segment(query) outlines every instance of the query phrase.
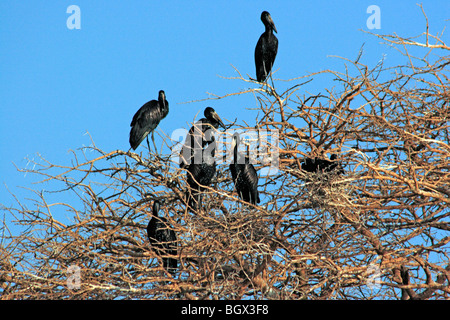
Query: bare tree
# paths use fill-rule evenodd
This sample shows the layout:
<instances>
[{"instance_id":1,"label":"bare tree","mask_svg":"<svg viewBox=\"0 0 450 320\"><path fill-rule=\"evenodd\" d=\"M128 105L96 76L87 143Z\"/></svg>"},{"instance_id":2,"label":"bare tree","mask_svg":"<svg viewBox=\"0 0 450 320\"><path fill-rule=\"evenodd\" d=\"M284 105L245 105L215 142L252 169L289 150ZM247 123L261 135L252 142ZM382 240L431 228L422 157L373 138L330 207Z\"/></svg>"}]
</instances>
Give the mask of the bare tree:
<instances>
[{"instance_id":1,"label":"bare tree","mask_svg":"<svg viewBox=\"0 0 450 320\"><path fill-rule=\"evenodd\" d=\"M93 144L74 152L72 165L65 166L51 163L42 158L36 161L33 169L17 169L41 177L41 182L57 187L51 191L32 191L35 196L31 203L18 199L15 207L2 207L4 219L1 245L0 291L2 299L240 299L247 297L277 299L449 299L450 164L449 121L450 117L449 48L439 37L428 33L428 20L426 32L416 38L376 35L404 55L407 64L388 69L382 60L373 67L361 64L361 51L355 60L345 59L345 73L327 70L289 81L290 87L281 93L275 86L277 79L262 85L238 73L234 80L254 88L207 99L225 99L231 96L254 95L258 105L258 115L253 125L234 123L236 129L277 133L277 143L259 144L255 166L260 173L259 184L261 203L255 206L244 202L237 196L226 162L219 161L216 178L205 193L202 208L195 212L188 211L186 203L186 169L180 169L170 153L156 153L141 147L141 154L120 150L105 152ZM177 235L178 272L172 274L163 269L161 260L150 247L145 230L151 215L152 202L157 199L164 201L161 211ZM336 170L309 172L302 169L304 158L330 159L335 154L345 173ZM300 93L304 85L318 76L333 80L333 88L320 93ZM175 150L178 144L165 136L165 150ZM11 221L22 230L19 234L12 232L6 221ZM71 201L48 202L48 198L60 197ZM278 171L263 171L276 161Z\"/></svg>"}]
</instances>

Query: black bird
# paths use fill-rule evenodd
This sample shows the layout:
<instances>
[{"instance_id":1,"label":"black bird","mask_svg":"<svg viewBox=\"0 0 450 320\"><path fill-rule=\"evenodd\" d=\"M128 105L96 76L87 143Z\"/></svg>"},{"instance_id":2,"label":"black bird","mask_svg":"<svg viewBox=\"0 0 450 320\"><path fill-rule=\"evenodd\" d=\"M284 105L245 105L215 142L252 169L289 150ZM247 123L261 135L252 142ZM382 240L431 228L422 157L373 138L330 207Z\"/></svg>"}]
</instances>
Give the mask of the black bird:
<instances>
[{"instance_id":1,"label":"black bird","mask_svg":"<svg viewBox=\"0 0 450 320\"><path fill-rule=\"evenodd\" d=\"M164 90L160 90L159 93L158 100L152 100L144 104L136 113L133 117L131 124L130 123L131 128L129 140L131 147L134 151L146 137L147 139L147 144L150 150L148 139L148 134L152 132L152 140L153 138L153 130L157 127L161 120L165 118L169 111L169 104L166 98Z\"/></svg>"},{"instance_id":2,"label":"black bird","mask_svg":"<svg viewBox=\"0 0 450 320\"><path fill-rule=\"evenodd\" d=\"M258 176L256 171L253 165L249 163L249 158L245 156L238 152L239 140L239 134L235 133L233 136L232 145L233 157L233 161L229 166L235 186L236 190L238 194L241 199L254 205L260 202L259 193L257 189L258 183Z\"/></svg>"},{"instance_id":3,"label":"black bird","mask_svg":"<svg viewBox=\"0 0 450 320\"><path fill-rule=\"evenodd\" d=\"M213 135L212 137L212 141L208 143L204 149L201 149L201 153L197 152L192 163L187 166L187 182L189 186L186 194L187 196L187 203L191 210L197 211L201 207L203 194L207 187L209 187L216 173L215 151L216 143ZM200 161L198 154L202 155Z\"/></svg>"},{"instance_id":4,"label":"black bird","mask_svg":"<svg viewBox=\"0 0 450 320\"><path fill-rule=\"evenodd\" d=\"M277 54L278 46L278 41L277 37L273 33L273 31L277 32L277 30L272 19L270 15L267 11L263 11L261 15L261 19L265 27L265 31L260 37L257 43L255 50L255 61L257 81L260 82L264 82L269 74L271 70L275 60Z\"/></svg>"},{"instance_id":5,"label":"black bird","mask_svg":"<svg viewBox=\"0 0 450 320\"><path fill-rule=\"evenodd\" d=\"M204 111L205 118L199 119L190 129L180 155L180 168L187 168L187 182L189 187L186 193L188 206L193 210L197 210L201 207L202 194L205 190L205 186L209 186L216 173L215 150L216 144L213 132L220 127L227 129L220 118L213 108L207 107Z\"/></svg>"},{"instance_id":6,"label":"black bird","mask_svg":"<svg viewBox=\"0 0 450 320\"><path fill-rule=\"evenodd\" d=\"M201 164L201 157L204 147L208 144L213 141L213 129L218 129L220 125L222 128L227 129L218 115L212 107L207 107L204 111L204 117L199 120L191 127L185 140L180 157L180 168L183 168L194 162L194 158L198 156L200 161L195 161Z\"/></svg>"},{"instance_id":7,"label":"black bird","mask_svg":"<svg viewBox=\"0 0 450 320\"><path fill-rule=\"evenodd\" d=\"M300 167L304 170L310 172L316 172L320 171L325 172L329 172L333 171L339 175L344 173L344 169L343 169L341 164L340 161L336 161L337 156L336 154L332 154L329 160L324 159L320 159L316 157L312 158L306 158Z\"/></svg>"},{"instance_id":8,"label":"black bird","mask_svg":"<svg viewBox=\"0 0 450 320\"><path fill-rule=\"evenodd\" d=\"M162 258L163 263L163 267L172 274L175 274L178 264L177 259L172 257L167 257L168 255L173 256L177 256L177 243L176 245L177 238L174 230L169 228L168 223L166 218L158 215L160 207L160 203L156 200L153 204L153 215L151 219L148 224L147 229L148 238L151 246L156 253Z\"/></svg>"}]
</instances>

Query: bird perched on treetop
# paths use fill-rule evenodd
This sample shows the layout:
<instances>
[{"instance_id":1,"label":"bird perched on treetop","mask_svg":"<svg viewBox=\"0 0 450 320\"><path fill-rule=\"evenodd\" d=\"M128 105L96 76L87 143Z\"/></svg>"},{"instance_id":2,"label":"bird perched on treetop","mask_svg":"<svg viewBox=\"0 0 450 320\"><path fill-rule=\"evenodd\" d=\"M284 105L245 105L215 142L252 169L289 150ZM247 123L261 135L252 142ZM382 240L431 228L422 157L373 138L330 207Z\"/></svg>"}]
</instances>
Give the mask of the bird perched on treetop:
<instances>
[{"instance_id":1,"label":"bird perched on treetop","mask_svg":"<svg viewBox=\"0 0 450 320\"><path fill-rule=\"evenodd\" d=\"M233 158L232 162L229 166L232 176L233 181L235 185L236 190L238 194L241 199L254 205L260 202L259 194L257 189L258 185L258 176L256 171L254 167L250 162L249 158L243 155L238 151L239 142L239 134L235 133L233 136L232 145Z\"/></svg>"},{"instance_id":2,"label":"bird perched on treetop","mask_svg":"<svg viewBox=\"0 0 450 320\"><path fill-rule=\"evenodd\" d=\"M198 210L201 206L201 202L205 188L210 185L216 173L216 169L215 154L216 144L213 132L220 126L226 129L222 121L213 108L207 107L204 111L205 117L196 122L191 128L188 133L180 155L180 168L187 169L187 182L189 187L186 193L188 205L192 211Z\"/></svg>"},{"instance_id":3,"label":"bird perched on treetop","mask_svg":"<svg viewBox=\"0 0 450 320\"><path fill-rule=\"evenodd\" d=\"M274 30L277 34L277 30L269 12L263 11L261 15L261 19L265 27L265 31L260 37L257 43L255 50L255 61L257 81L260 82L264 82L269 74L271 70L275 60L277 54L278 46L278 40L273 32Z\"/></svg>"},{"instance_id":4,"label":"bird perched on treetop","mask_svg":"<svg viewBox=\"0 0 450 320\"><path fill-rule=\"evenodd\" d=\"M160 207L160 202L156 200L153 204L153 215L148 224L147 229L147 233L150 244L155 253L161 256L163 263L163 267L172 274L176 271L178 263L176 258L166 256L177 256L177 238L174 230L169 228L167 218L158 216L158 214Z\"/></svg>"},{"instance_id":5,"label":"bird perched on treetop","mask_svg":"<svg viewBox=\"0 0 450 320\"><path fill-rule=\"evenodd\" d=\"M313 173L318 172L333 172L339 175L343 174L344 170L340 161L337 161L337 155L332 153L330 160L324 159L320 159L316 157L312 158L305 158L305 159L301 166L302 170Z\"/></svg>"},{"instance_id":6,"label":"bird perched on treetop","mask_svg":"<svg viewBox=\"0 0 450 320\"><path fill-rule=\"evenodd\" d=\"M169 104L166 98L164 90L160 90L159 93L158 100L152 100L146 103L137 111L133 117L130 125L131 129L129 138L130 146L135 150L146 137L147 139L147 144L150 150L148 139L148 134L152 132L152 140L153 138L153 130L157 127L161 120L166 117L169 111Z\"/></svg>"},{"instance_id":7,"label":"bird perched on treetop","mask_svg":"<svg viewBox=\"0 0 450 320\"><path fill-rule=\"evenodd\" d=\"M195 155L201 155L205 146L213 141L213 131L219 128L220 125L223 129L227 129L226 128L221 119L216 112L212 107L207 107L204 111L204 118L202 118L192 125L186 137L180 156L180 167L183 168L194 162ZM202 161L198 161L199 163Z\"/></svg>"}]
</instances>

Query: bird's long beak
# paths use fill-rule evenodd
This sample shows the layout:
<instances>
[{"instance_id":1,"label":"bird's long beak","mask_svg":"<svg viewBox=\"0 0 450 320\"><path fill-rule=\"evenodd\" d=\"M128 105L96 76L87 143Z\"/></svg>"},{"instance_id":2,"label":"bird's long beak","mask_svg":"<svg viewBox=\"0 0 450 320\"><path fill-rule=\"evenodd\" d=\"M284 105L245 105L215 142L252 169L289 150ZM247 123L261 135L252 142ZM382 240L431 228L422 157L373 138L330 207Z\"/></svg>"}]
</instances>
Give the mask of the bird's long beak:
<instances>
[{"instance_id":1,"label":"bird's long beak","mask_svg":"<svg viewBox=\"0 0 450 320\"><path fill-rule=\"evenodd\" d=\"M226 128L224 124L216 112L214 112L213 115L213 117L219 124L223 129L227 129Z\"/></svg>"},{"instance_id":2,"label":"bird's long beak","mask_svg":"<svg viewBox=\"0 0 450 320\"><path fill-rule=\"evenodd\" d=\"M277 30L273 21L271 17L272 16L268 16L268 21L271 27L272 27L275 32L276 34L277 32Z\"/></svg>"},{"instance_id":3,"label":"bird's long beak","mask_svg":"<svg viewBox=\"0 0 450 320\"><path fill-rule=\"evenodd\" d=\"M233 136L231 144L231 151L233 152L237 144L236 138L237 137Z\"/></svg>"},{"instance_id":4,"label":"bird's long beak","mask_svg":"<svg viewBox=\"0 0 450 320\"><path fill-rule=\"evenodd\" d=\"M159 94L159 98L158 100L162 101L162 102L164 105L165 107L165 102L166 98L165 93L161 92Z\"/></svg>"}]
</instances>

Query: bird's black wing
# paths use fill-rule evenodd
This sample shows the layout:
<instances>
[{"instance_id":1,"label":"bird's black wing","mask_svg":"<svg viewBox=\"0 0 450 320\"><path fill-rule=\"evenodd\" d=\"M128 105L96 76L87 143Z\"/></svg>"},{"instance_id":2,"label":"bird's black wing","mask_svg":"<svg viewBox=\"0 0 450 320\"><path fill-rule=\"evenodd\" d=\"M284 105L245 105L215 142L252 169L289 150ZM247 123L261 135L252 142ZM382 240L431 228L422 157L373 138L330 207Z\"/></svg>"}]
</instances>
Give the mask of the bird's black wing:
<instances>
[{"instance_id":1,"label":"bird's black wing","mask_svg":"<svg viewBox=\"0 0 450 320\"><path fill-rule=\"evenodd\" d=\"M265 80L266 74L264 66L264 53L263 49L265 46L265 41L264 34L262 34L259 39L255 48L255 63L257 79L260 82Z\"/></svg>"},{"instance_id":2,"label":"bird's black wing","mask_svg":"<svg viewBox=\"0 0 450 320\"><path fill-rule=\"evenodd\" d=\"M163 267L170 272L173 273L175 272L178 265L177 259L172 257L166 257L169 256L177 256L177 239L175 231L172 229L170 229L165 218L161 217L153 217L150 221L147 228L148 235L149 241L153 250L162 258L163 262Z\"/></svg>"},{"instance_id":3,"label":"bird's black wing","mask_svg":"<svg viewBox=\"0 0 450 320\"><path fill-rule=\"evenodd\" d=\"M149 222L148 226L147 227L147 234L149 241L150 245L155 252L159 255L160 253L160 246L161 248L158 238L158 231L160 223L160 222L157 218L153 217Z\"/></svg>"},{"instance_id":4,"label":"bird's black wing","mask_svg":"<svg viewBox=\"0 0 450 320\"><path fill-rule=\"evenodd\" d=\"M202 150L205 146L207 142L205 139L204 133L207 129L208 125L204 122L208 121L204 118L203 118L194 123L190 129L187 135L183 146L180 155L180 167L184 167L190 165L193 161L194 152L202 152Z\"/></svg>"},{"instance_id":5,"label":"bird's black wing","mask_svg":"<svg viewBox=\"0 0 450 320\"><path fill-rule=\"evenodd\" d=\"M233 181L235 185L236 190L240 198L245 201L255 204L260 202L258 190L257 191L258 183L258 178L257 173L253 165L248 163L244 164L234 164L230 164L230 169Z\"/></svg>"},{"instance_id":6,"label":"bird's black wing","mask_svg":"<svg viewBox=\"0 0 450 320\"><path fill-rule=\"evenodd\" d=\"M136 113L133 117L131 124L130 139L130 144L133 149L136 149L139 145L145 138L148 134L156 128L162 118L162 114L159 107L158 101L152 100L143 105Z\"/></svg>"},{"instance_id":7,"label":"bird's black wing","mask_svg":"<svg viewBox=\"0 0 450 320\"><path fill-rule=\"evenodd\" d=\"M260 37L257 43L255 50L255 62L257 77L257 81L261 82L265 80L269 74L272 68L277 54L278 48L278 39L272 34L263 33Z\"/></svg>"},{"instance_id":8,"label":"bird's black wing","mask_svg":"<svg viewBox=\"0 0 450 320\"><path fill-rule=\"evenodd\" d=\"M258 189L258 176L256 170L252 164L247 164L246 163L244 172L246 181L247 181L249 188L249 192L251 197L250 202L254 203L252 204L258 203L260 202L259 193L257 187Z\"/></svg>"}]
</instances>

